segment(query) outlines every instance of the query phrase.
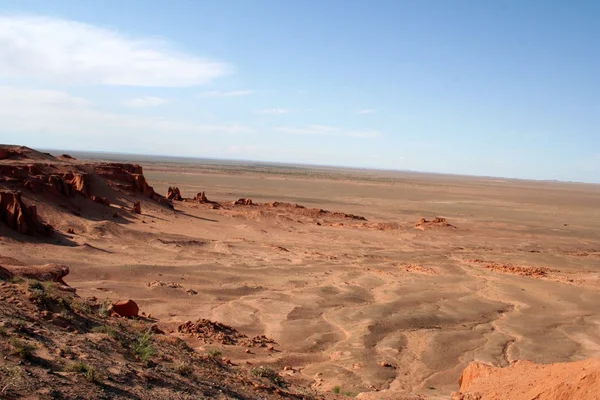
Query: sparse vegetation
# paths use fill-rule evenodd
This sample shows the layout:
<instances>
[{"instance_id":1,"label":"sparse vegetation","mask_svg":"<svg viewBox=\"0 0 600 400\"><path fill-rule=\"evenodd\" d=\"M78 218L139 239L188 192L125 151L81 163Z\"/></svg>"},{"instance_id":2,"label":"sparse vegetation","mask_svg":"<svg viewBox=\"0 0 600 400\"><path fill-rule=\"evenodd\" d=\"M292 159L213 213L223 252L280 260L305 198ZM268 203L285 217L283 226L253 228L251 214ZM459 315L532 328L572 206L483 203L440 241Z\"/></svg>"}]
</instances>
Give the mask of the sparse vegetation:
<instances>
[{"instance_id":1,"label":"sparse vegetation","mask_svg":"<svg viewBox=\"0 0 600 400\"><path fill-rule=\"evenodd\" d=\"M23 358L30 358L32 355L36 347L32 344L27 341L14 336L9 339L9 343L12 348L14 354L18 355Z\"/></svg>"},{"instance_id":2,"label":"sparse vegetation","mask_svg":"<svg viewBox=\"0 0 600 400\"><path fill-rule=\"evenodd\" d=\"M284 388L288 386L287 382L273 369L269 367L265 366L258 366L260 367L255 367L250 370L251 374L256 377L264 378L270 381L274 384L280 387L284 387Z\"/></svg>"},{"instance_id":3,"label":"sparse vegetation","mask_svg":"<svg viewBox=\"0 0 600 400\"><path fill-rule=\"evenodd\" d=\"M131 346L132 351L140 360L144 362L149 362L150 358L156 354L155 350L152 344L152 334L148 333L144 333L135 339Z\"/></svg>"},{"instance_id":4,"label":"sparse vegetation","mask_svg":"<svg viewBox=\"0 0 600 400\"><path fill-rule=\"evenodd\" d=\"M66 372L74 372L82 374L88 381L93 382L97 382L98 380L95 369L94 367L90 365L83 362L77 362L68 365L65 369Z\"/></svg>"},{"instance_id":5,"label":"sparse vegetation","mask_svg":"<svg viewBox=\"0 0 600 400\"><path fill-rule=\"evenodd\" d=\"M208 356L213 358L217 358L221 356L222 356L222 352L216 349L207 349L205 352Z\"/></svg>"},{"instance_id":6,"label":"sparse vegetation","mask_svg":"<svg viewBox=\"0 0 600 400\"><path fill-rule=\"evenodd\" d=\"M17 366L12 367L8 366L0 366L0 395L5 394L11 387L15 387L20 384L23 379L22 374L22 369Z\"/></svg>"},{"instance_id":7,"label":"sparse vegetation","mask_svg":"<svg viewBox=\"0 0 600 400\"><path fill-rule=\"evenodd\" d=\"M347 397L355 397L356 395L357 394L350 391L342 391L342 388L338 385L337 385L333 387L332 391L334 394L338 394Z\"/></svg>"},{"instance_id":8,"label":"sparse vegetation","mask_svg":"<svg viewBox=\"0 0 600 400\"><path fill-rule=\"evenodd\" d=\"M193 370L191 364L185 361L184 361L177 363L174 368L175 372L183 376L187 376L192 374Z\"/></svg>"},{"instance_id":9,"label":"sparse vegetation","mask_svg":"<svg viewBox=\"0 0 600 400\"><path fill-rule=\"evenodd\" d=\"M107 318L110 314L112 306L110 302L108 301L104 301L100 306L98 310L98 312L99 316L103 318Z\"/></svg>"},{"instance_id":10,"label":"sparse vegetation","mask_svg":"<svg viewBox=\"0 0 600 400\"><path fill-rule=\"evenodd\" d=\"M112 326L108 325L100 325L93 327L90 331L90 332L95 333L99 333L104 334L113 338L114 339L116 339L117 335L117 331Z\"/></svg>"},{"instance_id":11,"label":"sparse vegetation","mask_svg":"<svg viewBox=\"0 0 600 400\"><path fill-rule=\"evenodd\" d=\"M8 281L13 284L19 284L24 282L25 281L22 277L18 276L12 276Z\"/></svg>"}]
</instances>

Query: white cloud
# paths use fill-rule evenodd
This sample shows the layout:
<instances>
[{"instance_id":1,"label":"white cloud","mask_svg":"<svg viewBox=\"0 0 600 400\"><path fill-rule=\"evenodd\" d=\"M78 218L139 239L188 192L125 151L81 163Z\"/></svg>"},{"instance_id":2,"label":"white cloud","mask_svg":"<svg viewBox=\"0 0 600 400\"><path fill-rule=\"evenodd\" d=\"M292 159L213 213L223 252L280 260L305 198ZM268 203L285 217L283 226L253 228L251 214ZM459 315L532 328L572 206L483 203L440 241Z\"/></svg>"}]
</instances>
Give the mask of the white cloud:
<instances>
[{"instance_id":1,"label":"white cloud","mask_svg":"<svg viewBox=\"0 0 600 400\"><path fill-rule=\"evenodd\" d=\"M240 90L226 91L214 90L216 91L211 91L205 92L200 95L202 97L236 97L249 95L253 93L253 91L251 90Z\"/></svg>"},{"instance_id":2,"label":"white cloud","mask_svg":"<svg viewBox=\"0 0 600 400\"><path fill-rule=\"evenodd\" d=\"M146 96L148 97L135 98L126 100L122 103L124 106L136 108L153 107L159 106L170 102L170 100L158 97Z\"/></svg>"},{"instance_id":3,"label":"white cloud","mask_svg":"<svg viewBox=\"0 0 600 400\"><path fill-rule=\"evenodd\" d=\"M377 138L382 136L381 133L375 130L350 130L342 128L320 125L311 125L303 128L293 127L280 127L276 129L283 133L299 135L314 135L337 136L343 136L361 138Z\"/></svg>"},{"instance_id":4,"label":"white cloud","mask_svg":"<svg viewBox=\"0 0 600 400\"><path fill-rule=\"evenodd\" d=\"M273 109L268 109L258 110L257 113L259 114L278 115L286 114L290 113L290 110L282 108L271 108Z\"/></svg>"},{"instance_id":5,"label":"white cloud","mask_svg":"<svg viewBox=\"0 0 600 400\"><path fill-rule=\"evenodd\" d=\"M78 140L85 140L86 136L93 135L108 135L116 137L132 133L137 135L147 132L166 134L199 134L222 133L235 134L252 132L251 128L236 124L206 124L156 117L148 117L108 112L98 109L85 100L59 91L27 89L9 86L0 86L0 119L2 123L0 127L0 134L25 132L30 133L44 133L74 136Z\"/></svg>"},{"instance_id":6,"label":"white cloud","mask_svg":"<svg viewBox=\"0 0 600 400\"><path fill-rule=\"evenodd\" d=\"M358 114L364 114L362 115L368 114L372 114L376 112L376 110L374 109L362 109L357 111Z\"/></svg>"},{"instance_id":7,"label":"white cloud","mask_svg":"<svg viewBox=\"0 0 600 400\"><path fill-rule=\"evenodd\" d=\"M195 55L176 50L170 43L152 38L136 38L127 36L117 31L83 23L56 18L37 16L0 15L0 77L13 78L21 78L72 84L92 84L134 86L172 87L198 85L231 73L232 69L228 64L201 58Z\"/></svg>"}]
</instances>

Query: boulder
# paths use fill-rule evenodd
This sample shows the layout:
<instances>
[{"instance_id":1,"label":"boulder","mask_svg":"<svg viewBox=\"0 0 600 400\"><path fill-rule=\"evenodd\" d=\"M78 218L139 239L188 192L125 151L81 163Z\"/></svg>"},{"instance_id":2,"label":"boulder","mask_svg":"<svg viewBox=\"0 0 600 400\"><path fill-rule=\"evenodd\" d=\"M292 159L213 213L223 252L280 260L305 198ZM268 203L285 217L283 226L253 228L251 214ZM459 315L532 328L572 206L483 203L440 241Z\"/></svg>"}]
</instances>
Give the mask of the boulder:
<instances>
[{"instance_id":1,"label":"boulder","mask_svg":"<svg viewBox=\"0 0 600 400\"><path fill-rule=\"evenodd\" d=\"M125 317L134 317L138 316L139 310L139 306L132 300L131 299L124 301L119 301L113 302L112 307L112 311L120 316Z\"/></svg>"},{"instance_id":2,"label":"boulder","mask_svg":"<svg viewBox=\"0 0 600 400\"><path fill-rule=\"evenodd\" d=\"M139 201L135 201L133 207L134 212L138 214L141 214L141 202Z\"/></svg>"}]
</instances>

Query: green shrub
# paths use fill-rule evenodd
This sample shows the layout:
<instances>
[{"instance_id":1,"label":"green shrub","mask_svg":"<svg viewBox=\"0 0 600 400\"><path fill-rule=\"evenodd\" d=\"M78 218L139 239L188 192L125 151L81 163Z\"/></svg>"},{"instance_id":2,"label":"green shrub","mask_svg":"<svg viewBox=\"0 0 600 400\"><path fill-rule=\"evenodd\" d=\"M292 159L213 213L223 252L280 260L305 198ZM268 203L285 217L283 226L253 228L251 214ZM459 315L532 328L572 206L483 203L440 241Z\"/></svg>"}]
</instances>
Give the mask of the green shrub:
<instances>
[{"instance_id":1,"label":"green shrub","mask_svg":"<svg viewBox=\"0 0 600 400\"><path fill-rule=\"evenodd\" d=\"M149 361L151 357L155 355L155 350L152 344L152 334L148 333L144 333L134 340L131 346L132 351L140 360L145 362Z\"/></svg>"},{"instance_id":2,"label":"green shrub","mask_svg":"<svg viewBox=\"0 0 600 400\"><path fill-rule=\"evenodd\" d=\"M190 363L183 361L177 364L176 364L174 368L175 372L183 376L187 376L193 373L193 369Z\"/></svg>"},{"instance_id":3,"label":"green shrub","mask_svg":"<svg viewBox=\"0 0 600 400\"><path fill-rule=\"evenodd\" d=\"M23 358L30 358L33 353L36 347L32 344L15 336L14 336L9 339L9 343L13 350L13 354L16 354Z\"/></svg>"},{"instance_id":4,"label":"green shrub","mask_svg":"<svg viewBox=\"0 0 600 400\"><path fill-rule=\"evenodd\" d=\"M90 331L90 332L95 333L99 333L104 334L113 338L114 339L116 339L117 335L117 331L112 326L108 325L100 325L93 327Z\"/></svg>"},{"instance_id":5,"label":"green shrub","mask_svg":"<svg viewBox=\"0 0 600 400\"><path fill-rule=\"evenodd\" d=\"M222 354L219 350L215 349L207 349L205 352L208 356L213 358L217 358L221 356L222 356Z\"/></svg>"},{"instance_id":6,"label":"green shrub","mask_svg":"<svg viewBox=\"0 0 600 400\"><path fill-rule=\"evenodd\" d=\"M267 379L276 385L282 387L286 387L289 385L283 379L276 371L269 367L263 366L258 366L260 367L255 367L251 369L250 373L254 376Z\"/></svg>"},{"instance_id":7,"label":"green shrub","mask_svg":"<svg viewBox=\"0 0 600 400\"><path fill-rule=\"evenodd\" d=\"M88 381L92 382L96 382L98 381L95 369L94 367L90 365L83 362L76 362L69 365L65 367L65 371L70 372L74 372L82 374Z\"/></svg>"}]
</instances>

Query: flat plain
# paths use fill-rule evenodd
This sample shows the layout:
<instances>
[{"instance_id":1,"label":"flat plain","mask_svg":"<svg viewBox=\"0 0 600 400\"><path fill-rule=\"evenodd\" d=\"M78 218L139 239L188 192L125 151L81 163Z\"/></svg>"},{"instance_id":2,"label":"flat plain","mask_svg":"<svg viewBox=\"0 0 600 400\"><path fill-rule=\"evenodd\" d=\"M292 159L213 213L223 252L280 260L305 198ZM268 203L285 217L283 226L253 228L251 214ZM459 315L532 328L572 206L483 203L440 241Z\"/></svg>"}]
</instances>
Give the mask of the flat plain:
<instances>
[{"instance_id":1,"label":"flat plain","mask_svg":"<svg viewBox=\"0 0 600 400\"><path fill-rule=\"evenodd\" d=\"M218 209L191 202L175 202L175 212L156 205L144 206L142 214L119 223L108 220L54 217L49 209L45 219L59 229L73 228L76 233L70 246L25 242L9 249L10 256L30 264L56 262L70 265L69 282L85 297L134 299L144 312L158 319L162 328L173 331L184 322L205 318L232 326L249 336L264 335L276 341L276 351L257 349L247 352L239 346L222 346L221 352L237 364L269 365L326 392L353 393L379 391L376 398L403 393L444 399L458 389L459 374L473 359L502 367L520 359L543 363L580 360L600 356L600 186L573 183L541 182L397 172L235 163L188 164L141 161L146 178L158 193L166 193L168 187L177 186L187 199L204 190L209 200L231 206ZM251 198L254 205L231 205L238 198ZM416 224L421 218L431 221L436 217L444 217L447 222ZM198 339L186 338L193 347L207 347Z\"/></svg>"}]
</instances>

